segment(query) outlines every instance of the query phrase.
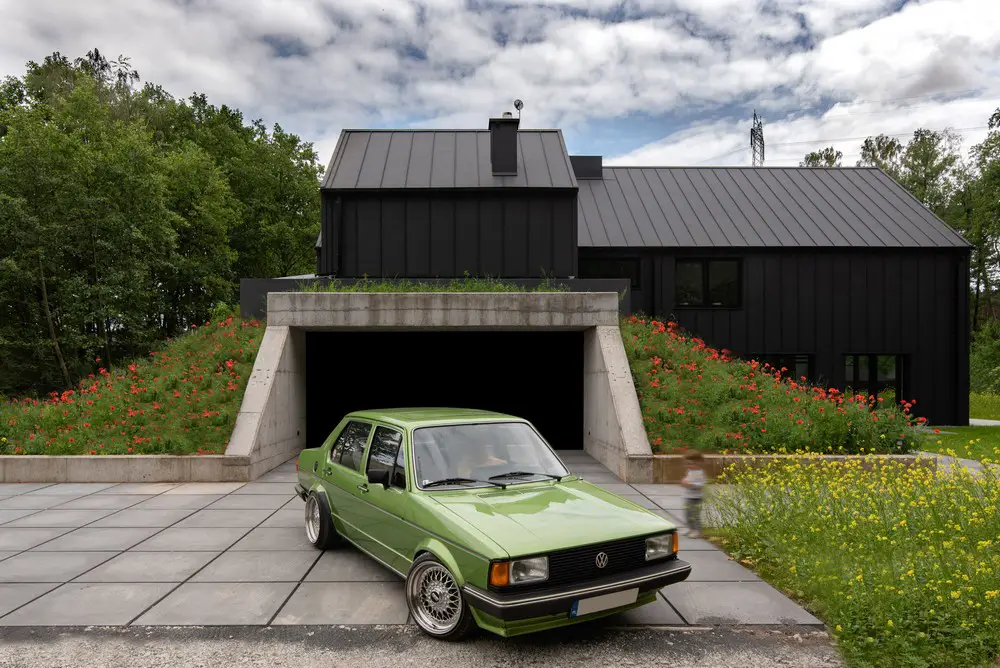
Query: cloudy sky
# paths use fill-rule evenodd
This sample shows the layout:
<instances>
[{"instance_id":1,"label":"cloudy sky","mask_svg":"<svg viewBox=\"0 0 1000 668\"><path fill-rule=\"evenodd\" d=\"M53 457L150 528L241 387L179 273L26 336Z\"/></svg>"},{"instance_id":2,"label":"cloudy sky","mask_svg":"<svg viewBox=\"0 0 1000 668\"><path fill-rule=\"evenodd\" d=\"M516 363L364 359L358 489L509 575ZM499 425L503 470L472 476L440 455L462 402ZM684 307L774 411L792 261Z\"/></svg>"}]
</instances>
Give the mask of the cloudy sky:
<instances>
[{"instance_id":1,"label":"cloudy sky","mask_svg":"<svg viewBox=\"0 0 1000 668\"><path fill-rule=\"evenodd\" d=\"M0 0L0 74L23 74L24 64L58 50L73 59L95 46L108 56L127 55L144 80L159 83L177 97L203 91L215 105L225 103L312 140L326 163L343 127L486 127L487 116L511 110L514 98L523 99L522 127L561 127L571 153L598 154L617 164L749 164L748 132L754 108L763 116L768 165L795 165L807 151L834 144L852 165L863 137L881 132L906 138L916 127L955 128L964 138L963 150L983 138L988 115L1000 105L1000 0L507 0L107 0Z\"/></svg>"}]
</instances>

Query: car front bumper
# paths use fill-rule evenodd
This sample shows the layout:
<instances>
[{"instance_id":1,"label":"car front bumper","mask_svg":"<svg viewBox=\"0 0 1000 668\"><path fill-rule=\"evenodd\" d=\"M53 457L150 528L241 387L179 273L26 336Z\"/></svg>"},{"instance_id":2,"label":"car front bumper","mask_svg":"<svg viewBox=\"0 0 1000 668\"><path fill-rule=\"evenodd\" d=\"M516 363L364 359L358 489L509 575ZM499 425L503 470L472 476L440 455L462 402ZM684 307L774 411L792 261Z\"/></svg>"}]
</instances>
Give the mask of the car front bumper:
<instances>
[{"instance_id":1,"label":"car front bumper","mask_svg":"<svg viewBox=\"0 0 1000 668\"><path fill-rule=\"evenodd\" d=\"M502 593L485 590L470 584L463 585L463 595L468 605L501 621L515 621L568 613L574 601L638 588L638 597L671 584L685 580L691 572L691 564L678 559L671 559L644 568L583 584L570 585L552 589L520 593L515 591Z\"/></svg>"}]
</instances>

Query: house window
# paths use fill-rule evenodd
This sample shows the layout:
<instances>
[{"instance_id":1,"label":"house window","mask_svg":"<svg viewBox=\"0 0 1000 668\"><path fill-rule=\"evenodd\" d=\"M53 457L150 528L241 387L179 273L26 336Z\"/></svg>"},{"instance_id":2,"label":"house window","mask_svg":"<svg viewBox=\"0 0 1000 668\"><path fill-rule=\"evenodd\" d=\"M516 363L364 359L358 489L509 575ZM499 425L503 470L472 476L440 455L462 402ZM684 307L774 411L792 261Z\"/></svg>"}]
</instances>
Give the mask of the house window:
<instances>
[{"instance_id":1,"label":"house window","mask_svg":"<svg viewBox=\"0 0 1000 668\"><path fill-rule=\"evenodd\" d=\"M741 303L741 265L739 260L677 260L675 271L675 301L678 306L722 307L739 307Z\"/></svg>"},{"instance_id":2,"label":"house window","mask_svg":"<svg viewBox=\"0 0 1000 668\"><path fill-rule=\"evenodd\" d=\"M637 290L641 288L641 264L638 258L626 259L585 258L580 258L578 272L580 278L629 278L631 290Z\"/></svg>"},{"instance_id":3,"label":"house window","mask_svg":"<svg viewBox=\"0 0 1000 668\"><path fill-rule=\"evenodd\" d=\"M858 354L847 354L844 358L845 380L845 391L849 393L862 393L868 396L876 396L890 389L898 398L902 377L902 359L900 355Z\"/></svg>"}]
</instances>

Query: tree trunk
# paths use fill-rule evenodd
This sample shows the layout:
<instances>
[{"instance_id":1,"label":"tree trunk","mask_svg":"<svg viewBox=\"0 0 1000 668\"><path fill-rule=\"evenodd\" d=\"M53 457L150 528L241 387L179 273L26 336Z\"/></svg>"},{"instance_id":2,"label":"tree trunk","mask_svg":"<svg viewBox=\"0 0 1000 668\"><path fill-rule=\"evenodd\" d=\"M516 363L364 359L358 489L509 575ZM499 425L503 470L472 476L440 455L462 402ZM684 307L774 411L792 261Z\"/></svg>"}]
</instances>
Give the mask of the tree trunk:
<instances>
[{"instance_id":1,"label":"tree trunk","mask_svg":"<svg viewBox=\"0 0 1000 668\"><path fill-rule=\"evenodd\" d=\"M56 357L66 384L67 389L72 387L72 382L64 359L59 344L52 315L48 303L46 282L41 255L39 255L38 262L43 308L47 322L50 336L52 340Z\"/></svg>"}]
</instances>

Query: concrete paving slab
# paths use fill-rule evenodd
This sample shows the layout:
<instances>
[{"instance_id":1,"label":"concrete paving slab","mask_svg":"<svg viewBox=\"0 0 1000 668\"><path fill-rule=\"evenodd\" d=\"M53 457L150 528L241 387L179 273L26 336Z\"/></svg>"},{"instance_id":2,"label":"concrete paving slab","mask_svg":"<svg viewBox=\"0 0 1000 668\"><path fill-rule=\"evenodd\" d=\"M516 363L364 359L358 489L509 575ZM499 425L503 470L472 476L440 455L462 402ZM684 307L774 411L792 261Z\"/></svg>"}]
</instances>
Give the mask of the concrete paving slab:
<instances>
[{"instance_id":1,"label":"concrete paving slab","mask_svg":"<svg viewBox=\"0 0 1000 668\"><path fill-rule=\"evenodd\" d=\"M273 625L308 624L406 624L409 614L404 595L404 587L401 582L389 583L314 583L300 586L285 605L274 621Z\"/></svg>"},{"instance_id":2,"label":"concrete paving slab","mask_svg":"<svg viewBox=\"0 0 1000 668\"><path fill-rule=\"evenodd\" d=\"M120 511L94 522L91 526L96 528L117 527L168 527L191 515L196 510L147 510L133 507Z\"/></svg>"},{"instance_id":3,"label":"concrete paving slab","mask_svg":"<svg viewBox=\"0 0 1000 668\"><path fill-rule=\"evenodd\" d=\"M719 548L706 539L698 538L693 538L685 536L682 530L679 539L679 548L680 552L693 551L719 551ZM683 555L681 558L684 559Z\"/></svg>"},{"instance_id":4,"label":"concrete paving slab","mask_svg":"<svg viewBox=\"0 0 1000 668\"><path fill-rule=\"evenodd\" d=\"M371 558L350 546L345 546L332 550L325 551L305 579L306 582L374 582L378 581L393 582L400 582L400 577Z\"/></svg>"},{"instance_id":5,"label":"concrete paving slab","mask_svg":"<svg viewBox=\"0 0 1000 668\"><path fill-rule=\"evenodd\" d=\"M646 484L638 483L631 486L638 492L648 496L682 496L686 490L681 485L667 484Z\"/></svg>"},{"instance_id":6,"label":"concrete paving slab","mask_svg":"<svg viewBox=\"0 0 1000 668\"><path fill-rule=\"evenodd\" d=\"M678 626L685 625L685 622L670 605L666 600L659 596L655 602L621 613L604 618L599 623L610 626L654 626L661 625Z\"/></svg>"},{"instance_id":7,"label":"concrete paving slab","mask_svg":"<svg viewBox=\"0 0 1000 668\"><path fill-rule=\"evenodd\" d=\"M257 481L247 484L233 492L234 495L267 495L290 496L294 496L294 479L291 483L283 482L263 482Z\"/></svg>"},{"instance_id":8,"label":"concrete paving slab","mask_svg":"<svg viewBox=\"0 0 1000 668\"><path fill-rule=\"evenodd\" d=\"M179 626L202 625L266 625L295 588L297 583L197 583L189 582L182 585L134 622L135 625L164 625Z\"/></svg>"},{"instance_id":9,"label":"concrete paving slab","mask_svg":"<svg viewBox=\"0 0 1000 668\"><path fill-rule=\"evenodd\" d=\"M76 579L77 582L127 582L134 583L173 582L178 583L186 580L219 554L215 552L127 552L119 555Z\"/></svg>"},{"instance_id":10,"label":"concrete paving slab","mask_svg":"<svg viewBox=\"0 0 1000 668\"><path fill-rule=\"evenodd\" d=\"M3 625L12 626L78 626L125 625L160 598L167 594L174 585L169 583L119 584L72 583L65 585L35 600L0 620Z\"/></svg>"},{"instance_id":11,"label":"concrete paving slab","mask_svg":"<svg viewBox=\"0 0 1000 668\"><path fill-rule=\"evenodd\" d=\"M310 552L300 551L252 551L226 552L193 577L191 582L296 582L302 579L320 556L319 551L314 550Z\"/></svg>"},{"instance_id":12,"label":"concrete paving slab","mask_svg":"<svg viewBox=\"0 0 1000 668\"><path fill-rule=\"evenodd\" d=\"M94 494L73 499L56 507L58 510L74 510L99 509L120 510L139 503L146 499L153 498L152 496L133 495Z\"/></svg>"},{"instance_id":13,"label":"concrete paving slab","mask_svg":"<svg viewBox=\"0 0 1000 668\"><path fill-rule=\"evenodd\" d=\"M686 581L665 587L661 593L678 611L689 624L746 624L751 625L774 624L802 624L809 625L822 624L815 617L764 582L747 582L731 583Z\"/></svg>"},{"instance_id":14,"label":"concrete paving slab","mask_svg":"<svg viewBox=\"0 0 1000 668\"><path fill-rule=\"evenodd\" d=\"M277 550L281 551L304 550L316 552L316 548L309 542L303 526L286 528L266 527L262 526L254 529L230 549L234 551L266 551ZM303 525L302 520L298 524Z\"/></svg>"},{"instance_id":15,"label":"concrete paving slab","mask_svg":"<svg viewBox=\"0 0 1000 668\"><path fill-rule=\"evenodd\" d=\"M2 525L38 512L43 512L42 510L34 509L9 509L5 510L0 510L0 525Z\"/></svg>"},{"instance_id":16,"label":"concrete paving slab","mask_svg":"<svg viewBox=\"0 0 1000 668\"><path fill-rule=\"evenodd\" d=\"M58 496L64 495L71 496L79 496L92 494L108 488L114 486L116 483L57 483L45 487L45 488L28 492L27 494Z\"/></svg>"},{"instance_id":17,"label":"concrete paving slab","mask_svg":"<svg viewBox=\"0 0 1000 668\"><path fill-rule=\"evenodd\" d=\"M253 494L237 495L236 493L222 497L207 508L214 510L276 510L285 504L289 497L270 494Z\"/></svg>"},{"instance_id":18,"label":"concrete paving slab","mask_svg":"<svg viewBox=\"0 0 1000 668\"><path fill-rule=\"evenodd\" d=\"M648 496L648 498L660 508L666 510L670 510L683 511L686 506L686 499L682 496L658 496Z\"/></svg>"},{"instance_id":19,"label":"concrete paving slab","mask_svg":"<svg viewBox=\"0 0 1000 668\"><path fill-rule=\"evenodd\" d=\"M142 502L135 507L136 509L151 510L199 510L208 506L222 498L222 494L198 495L169 495L163 494Z\"/></svg>"},{"instance_id":20,"label":"concrete paving slab","mask_svg":"<svg viewBox=\"0 0 1000 668\"><path fill-rule=\"evenodd\" d=\"M292 528L304 526L304 504L300 500L297 506L286 505L279 510L262 523L261 527L271 528L275 527Z\"/></svg>"},{"instance_id":21,"label":"concrete paving slab","mask_svg":"<svg viewBox=\"0 0 1000 668\"><path fill-rule=\"evenodd\" d=\"M727 554L719 550L709 550L707 551L689 551L682 558L693 566L686 582L727 582L760 581L760 577L730 558Z\"/></svg>"},{"instance_id":22,"label":"concrete paving slab","mask_svg":"<svg viewBox=\"0 0 1000 668\"><path fill-rule=\"evenodd\" d=\"M669 511L661 509L658 509L653 511L654 513L672 522L680 528L684 528L687 526L684 511Z\"/></svg>"},{"instance_id":23,"label":"concrete paving slab","mask_svg":"<svg viewBox=\"0 0 1000 668\"><path fill-rule=\"evenodd\" d=\"M98 551L125 550L148 538L160 530L157 528L80 528L47 542L32 549L33 552Z\"/></svg>"},{"instance_id":24,"label":"concrete paving slab","mask_svg":"<svg viewBox=\"0 0 1000 668\"><path fill-rule=\"evenodd\" d=\"M103 562L113 558L117 552L25 552L0 562L0 582L66 582L78 576Z\"/></svg>"},{"instance_id":25,"label":"concrete paving slab","mask_svg":"<svg viewBox=\"0 0 1000 668\"><path fill-rule=\"evenodd\" d=\"M0 483L0 495L10 496L22 494L40 489L46 487L51 486L52 483Z\"/></svg>"},{"instance_id":26,"label":"concrete paving slab","mask_svg":"<svg viewBox=\"0 0 1000 668\"><path fill-rule=\"evenodd\" d=\"M1 561L12 556L14 556L20 552L12 551L3 551L1 552L0 553L0 561Z\"/></svg>"},{"instance_id":27,"label":"concrete paving slab","mask_svg":"<svg viewBox=\"0 0 1000 668\"><path fill-rule=\"evenodd\" d=\"M167 495L188 494L203 495L212 494L219 495L231 493L245 485L247 483L226 483L211 482L207 483L184 483L164 492Z\"/></svg>"},{"instance_id":28,"label":"concrete paving slab","mask_svg":"<svg viewBox=\"0 0 1000 668\"><path fill-rule=\"evenodd\" d=\"M253 527L259 524L269 516L273 511L267 510L218 510L205 509L196 512L178 523L177 527L210 528Z\"/></svg>"},{"instance_id":29,"label":"concrete paving slab","mask_svg":"<svg viewBox=\"0 0 1000 668\"><path fill-rule=\"evenodd\" d=\"M70 510L51 509L27 516L6 524L3 528L30 527L59 527L74 528L84 526L116 512L112 510Z\"/></svg>"},{"instance_id":30,"label":"concrete paving slab","mask_svg":"<svg viewBox=\"0 0 1000 668\"><path fill-rule=\"evenodd\" d=\"M59 586L57 583L9 583L0 585L0 618L19 607ZM5 623L0 619L0 627Z\"/></svg>"},{"instance_id":31,"label":"concrete paving slab","mask_svg":"<svg viewBox=\"0 0 1000 668\"><path fill-rule=\"evenodd\" d=\"M65 503L68 501L78 497L62 495L58 496L37 495L29 494L22 494L9 497L0 501L0 509L35 509L39 510L51 508Z\"/></svg>"},{"instance_id":32,"label":"concrete paving slab","mask_svg":"<svg viewBox=\"0 0 1000 668\"><path fill-rule=\"evenodd\" d=\"M0 550L24 551L45 542L53 539L70 531L70 528L10 528L5 526L0 529Z\"/></svg>"},{"instance_id":33,"label":"concrete paving slab","mask_svg":"<svg viewBox=\"0 0 1000 668\"><path fill-rule=\"evenodd\" d=\"M294 486L294 484L298 479L297 473L294 469L290 471L282 472L273 470L263 475L254 482L259 483L284 483Z\"/></svg>"},{"instance_id":34,"label":"concrete paving slab","mask_svg":"<svg viewBox=\"0 0 1000 668\"><path fill-rule=\"evenodd\" d=\"M127 495L131 494L140 495L158 495L177 487L181 483L121 483L100 491L96 494L104 494Z\"/></svg>"},{"instance_id":35,"label":"concrete paving slab","mask_svg":"<svg viewBox=\"0 0 1000 668\"><path fill-rule=\"evenodd\" d=\"M248 530L244 528L180 528L172 527L163 530L149 539L131 548L131 552L211 551L220 552L226 550L246 534Z\"/></svg>"}]
</instances>

